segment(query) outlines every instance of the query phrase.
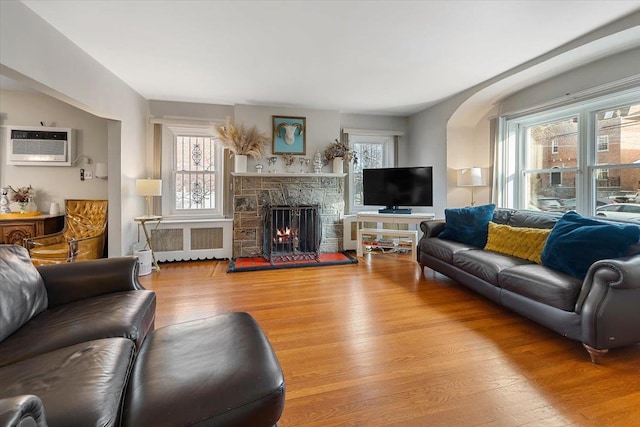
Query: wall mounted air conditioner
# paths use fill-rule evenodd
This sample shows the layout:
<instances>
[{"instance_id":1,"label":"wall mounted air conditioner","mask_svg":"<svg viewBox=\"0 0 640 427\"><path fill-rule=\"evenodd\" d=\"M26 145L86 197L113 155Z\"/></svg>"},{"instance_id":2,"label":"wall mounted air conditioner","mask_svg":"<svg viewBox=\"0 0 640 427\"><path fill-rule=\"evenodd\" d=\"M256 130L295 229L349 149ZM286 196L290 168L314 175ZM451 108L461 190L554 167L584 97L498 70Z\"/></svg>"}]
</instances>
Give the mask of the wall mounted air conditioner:
<instances>
[{"instance_id":1,"label":"wall mounted air conditioner","mask_svg":"<svg viewBox=\"0 0 640 427\"><path fill-rule=\"evenodd\" d=\"M11 126L7 128L7 164L11 165L34 166L71 166L75 150L72 129L68 128Z\"/></svg>"}]
</instances>

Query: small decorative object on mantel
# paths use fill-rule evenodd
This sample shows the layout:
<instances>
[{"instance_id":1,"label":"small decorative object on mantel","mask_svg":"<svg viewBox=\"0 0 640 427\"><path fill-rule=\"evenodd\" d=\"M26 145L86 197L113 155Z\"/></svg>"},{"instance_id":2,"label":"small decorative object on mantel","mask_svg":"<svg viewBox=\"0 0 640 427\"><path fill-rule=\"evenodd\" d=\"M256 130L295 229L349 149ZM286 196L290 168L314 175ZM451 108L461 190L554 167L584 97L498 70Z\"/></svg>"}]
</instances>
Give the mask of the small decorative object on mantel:
<instances>
[{"instance_id":1,"label":"small decorative object on mantel","mask_svg":"<svg viewBox=\"0 0 640 427\"><path fill-rule=\"evenodd\" d=\"M293 172L293 168L292 167L295 160L295 158L293 154L289 153L286 153L282 155L285 166L287 170L287 172Z\"/></svg>"},{"instance_id":2,"label":"small decorative object on mantel","mask_svg":"<svg viewBox=\"0 0 640 427\"><path fill-rule=\"evenodd\" d=\"M322 168L323 164L320 152L316 151L313 162L314 168L314 173L319 174L322 172Z\"/></svg>"},{"instance_id":3,"label":"small decorative object on mantel","mask_svg":"<svg viewBox=\"0 0 640 427\"><path fill-rule=\"evenodd\" d=\"M32 198L35 197L35 191L31 185L27 186L19 187L15 189L9 185L9 188L13 193L11 200L18 203L20 209L20 213L26 213L28 205L33 203Z\"/></svg>"},{"instance_id":4,"label":"small decorative object on mantel","mask_svg":"<svg viewBox=\"0 0 640 427\"><path fill-rule=\"evenodd\" d=\"M302 173L306 173L308 170L308 166L310 162L310 159L302 157L299 157L299 161L300 167L299 172Z\"/></svg>"},{"instance_id":5,"label":"small decorative object on mantel","mask_svg":"<svg viewBox=\"0 0 640 427\"><path fill-rule=\"evenodd\" d=\"M348 163L352 161L357 165L357 156L355 151L351 150L346 142L341 142L337 139L333 142L324 150L324 163L326 164L333 163L333 173L343 173L343 166L345 162Z\"/></svg>"},{"instance_id":6,"label":"small decorative object on mantel","mask_svg":"<svg viewBox=\"0 0 640 427\"><path fill-rule=\"evenodd\" d=\"M270 142L270 138L266 135L258 131L256 125L247 130L244 125L236 126L231 122L231 118L227 117L225 125L216 125L215 128L219 135L219 139L223 146L231 151L234 155L234 168L235 172L247 172L247 156L257 159L262 158L265 152L265 145Z\"/></svg>"},{"instance_id":7,"label":"small decorative object on mantel","mask_svg":"<svg viewBox=\"0 0 640 427\"><path fill-rule=\"evenodd\" d=\"M267 158L268 166L268 173L275 173L276 171L276 166L277 158L276 156L272 156L272 157Z\"/></svg>"}]
</instances>

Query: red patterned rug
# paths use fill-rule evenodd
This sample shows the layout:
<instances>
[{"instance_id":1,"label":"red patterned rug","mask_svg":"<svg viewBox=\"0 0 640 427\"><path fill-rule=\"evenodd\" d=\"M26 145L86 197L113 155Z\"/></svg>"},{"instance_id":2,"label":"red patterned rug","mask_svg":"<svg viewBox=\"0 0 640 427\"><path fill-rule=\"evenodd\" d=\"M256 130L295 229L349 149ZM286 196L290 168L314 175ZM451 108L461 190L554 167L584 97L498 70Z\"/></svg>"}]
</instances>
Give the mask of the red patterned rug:
<instances>
[{"instance_id":1,"label":"red patterned rug","mask_svg":"<svg viewBox=\"0 0 640 427\"><path fill-rule=\"evenodd\" d=\"M240 272L291 268L312 267L351 264L356 264L358 260L345 252L337 252L335 253L321 253L318 260L307 260L284 262L270 263L262 257L248 257L236 258L230 262L227 272Z\"/></svg>"}]
</instances>

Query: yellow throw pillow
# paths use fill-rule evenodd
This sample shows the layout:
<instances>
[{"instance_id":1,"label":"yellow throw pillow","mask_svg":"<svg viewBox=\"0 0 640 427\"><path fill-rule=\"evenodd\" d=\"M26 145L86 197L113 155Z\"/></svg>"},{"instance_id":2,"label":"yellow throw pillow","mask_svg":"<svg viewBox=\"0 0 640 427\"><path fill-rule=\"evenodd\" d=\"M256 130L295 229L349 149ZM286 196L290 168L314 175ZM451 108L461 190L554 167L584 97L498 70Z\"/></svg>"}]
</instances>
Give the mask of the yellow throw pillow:
<instances>
[{"instance_id":1,"label":"yellow throw pillow","mask_svg":"<svg viewBox=\"0 0 640 427\"><path fill-rule=\"evenodd\" d=\"M541 229L521 227L513 227L506 225L489 222L487 243L483 249L514 256L541 264L541 254L551 230L552 229Z\"/></svg>"}]
</instances>

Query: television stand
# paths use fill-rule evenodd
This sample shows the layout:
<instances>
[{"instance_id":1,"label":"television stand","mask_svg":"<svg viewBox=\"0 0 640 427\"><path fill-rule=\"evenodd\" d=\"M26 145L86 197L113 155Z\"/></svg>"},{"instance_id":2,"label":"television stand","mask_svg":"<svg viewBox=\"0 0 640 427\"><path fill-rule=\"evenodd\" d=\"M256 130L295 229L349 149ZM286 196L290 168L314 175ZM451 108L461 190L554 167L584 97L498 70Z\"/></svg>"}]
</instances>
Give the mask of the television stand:
<instances>
[{"instance_id":1,"label":"television stand","mask_svg":"<svg viewBox=\"0 0 640 427\"><path fill-rule=\"evenodd\" d=\"M411 239L411 248L413 256L416 257L417 243L419 235L419 225L422 221L435 219L435 215L432 213L401 214L391 213L367 212L360 212L356 214L357 228L357 257L363 257L363 236L391 236L400 238L402 237ZM384 224L407 224L416 228L409 230L403 230L382 228ZM371 223L375 223L375 227L364 227L364 222Z\"/></svg>"},{"instance_id":2,"label":"television stand","mask_svg":"<svg viewBox=\"0 0 640 427\"><path fill-rule=\"evenodd\" d=\"M398 208L386 207L388 208L383 208L378 210L378 213L383 214L411 214L413 209L409 208Z\"/></svg>"}]
</instances>

